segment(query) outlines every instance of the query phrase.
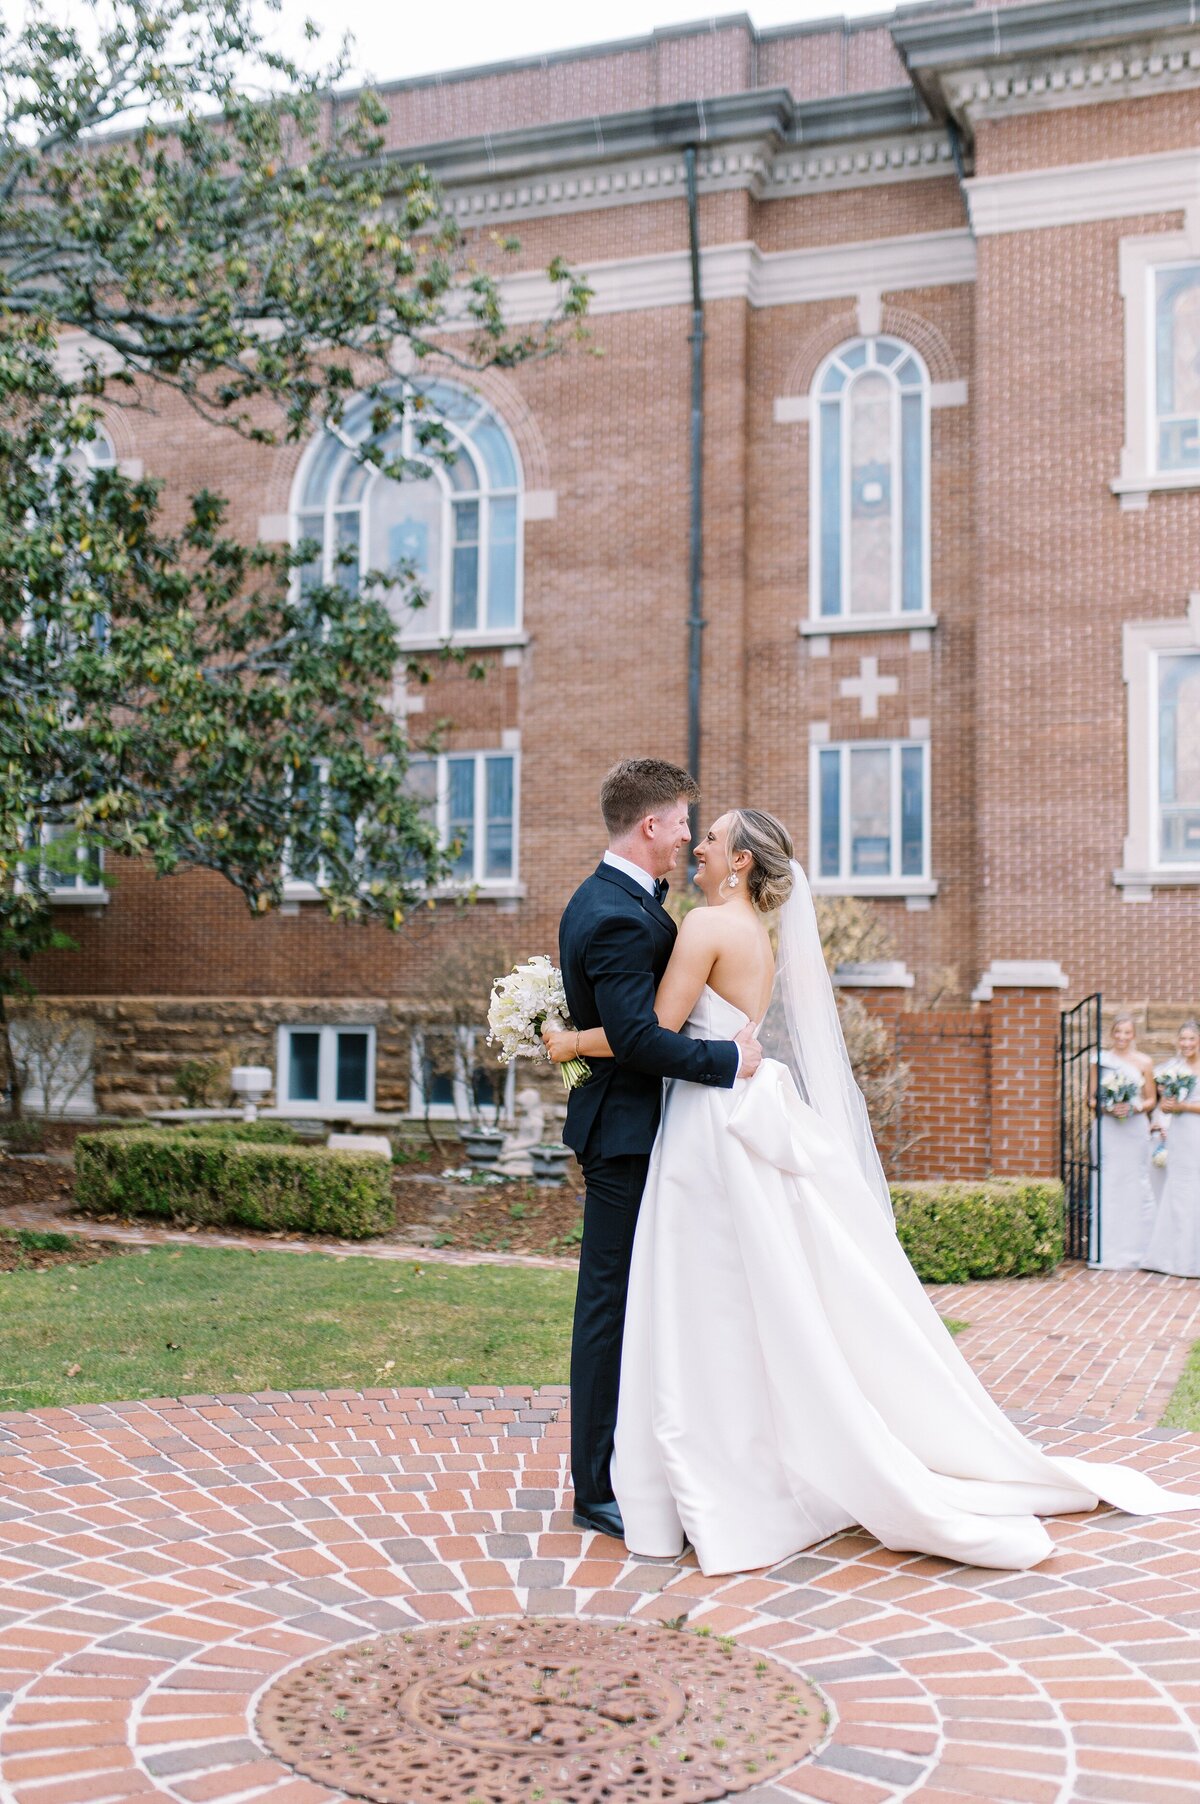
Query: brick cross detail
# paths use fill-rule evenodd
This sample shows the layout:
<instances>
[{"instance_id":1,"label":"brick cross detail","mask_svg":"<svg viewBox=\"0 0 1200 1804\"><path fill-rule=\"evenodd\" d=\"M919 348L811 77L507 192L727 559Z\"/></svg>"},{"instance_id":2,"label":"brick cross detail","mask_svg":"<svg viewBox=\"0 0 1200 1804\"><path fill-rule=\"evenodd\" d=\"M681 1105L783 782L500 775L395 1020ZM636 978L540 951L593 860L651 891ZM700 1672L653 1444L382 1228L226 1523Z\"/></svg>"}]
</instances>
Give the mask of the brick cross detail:
<instances>
[{"instance_id":1,"label":"brick cross detail","mask_svg":"<svg viewBox=\"0 0 1200 1804\"><path fill-rule=\"evenodd\" d=\"M879 710L878 703L881 696L898 694L900 680L894 676L880 676L877 657L865 656L860 659L860 676L841 680L839 687L842 696L859 698L861 718L866 719L877 719Z\"/></svg>"}]
</instances>

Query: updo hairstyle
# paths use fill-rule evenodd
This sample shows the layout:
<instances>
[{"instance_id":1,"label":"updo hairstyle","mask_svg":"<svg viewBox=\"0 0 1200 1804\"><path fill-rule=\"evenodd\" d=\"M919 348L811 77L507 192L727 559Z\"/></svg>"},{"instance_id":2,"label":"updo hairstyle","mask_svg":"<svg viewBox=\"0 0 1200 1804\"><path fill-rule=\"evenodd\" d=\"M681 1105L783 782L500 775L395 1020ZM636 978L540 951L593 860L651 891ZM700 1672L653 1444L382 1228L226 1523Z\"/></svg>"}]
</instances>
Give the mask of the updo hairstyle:
<instances>
[{"instance_id":1,"label":"updo hairstyle","mask_svg":"<svg viewBox=\"0 0 1200 1804\"><path fill-rule=\"evenodd\" d=\"M749 852L752 862L746 875L750 899L756 910L765 914L778 910L788 899L794 886L790 864L794 855L791 837L782 823L769 813L751 808L739 808L731 811L726 841L726 855L730 862L736 852Z\"/></svg>"}]
</instances>

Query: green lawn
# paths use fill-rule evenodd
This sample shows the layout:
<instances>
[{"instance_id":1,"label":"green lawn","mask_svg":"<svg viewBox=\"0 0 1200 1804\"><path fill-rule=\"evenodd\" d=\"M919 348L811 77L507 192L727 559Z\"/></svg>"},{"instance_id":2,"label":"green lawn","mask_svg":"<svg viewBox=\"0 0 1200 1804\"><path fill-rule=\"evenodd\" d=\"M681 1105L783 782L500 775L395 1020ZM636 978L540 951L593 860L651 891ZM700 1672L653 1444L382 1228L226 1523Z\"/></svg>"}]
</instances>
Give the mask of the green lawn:
<instances>
[{"instance_id":1,"label":"green lawn","mask_svg":"<svg viewBox=\"0 0 1200 1804\"><path fill-rule=\"evenodd\" d=\"M367 1258L163 1247L80 1265L0 1273L0 1410L191 1393L396 1385L566 1383L575 1280L572 1272L404 1264Z\"/></svg>"},{"instance_id":2,"label":"green lawn","mask_svg":"<svg viewBox=\"0 0 1200 1804\"><path fill-rule=\"evenodd\" d=\"M1186 1365L1175 1387L1159 1425L1200 1432L1200 1341L1193 1346Z\"/></svg>"}]
</instances>

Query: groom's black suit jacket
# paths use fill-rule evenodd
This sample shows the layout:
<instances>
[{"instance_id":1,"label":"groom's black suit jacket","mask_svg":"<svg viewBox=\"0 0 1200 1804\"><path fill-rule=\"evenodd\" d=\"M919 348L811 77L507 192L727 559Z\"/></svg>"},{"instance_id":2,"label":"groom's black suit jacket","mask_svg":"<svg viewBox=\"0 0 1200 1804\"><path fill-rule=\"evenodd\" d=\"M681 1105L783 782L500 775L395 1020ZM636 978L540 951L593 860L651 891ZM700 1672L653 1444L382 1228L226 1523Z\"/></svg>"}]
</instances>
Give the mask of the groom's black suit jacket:
<instances>
[{"instance_id":1,"label":"groom's black suit jacket","mask_svg":"<svg viewBox=\"0 0 1200 1804\"><path fill-rule=\"evenodd\" d=\"M654 997L674 944L676 929L665 909L628 874L602 862L570 898L559 926L559 954L571 1023L581 1029L603 1026L615 1057L591 1061L593 1076L570 1092L564 1140L581 1158L649 1154L659 1125L663 1076L729 1088L735 1083L739 1052L734 1042L694 1040L660 1027L654 1013Z\"/></svg>"}]
</instances>

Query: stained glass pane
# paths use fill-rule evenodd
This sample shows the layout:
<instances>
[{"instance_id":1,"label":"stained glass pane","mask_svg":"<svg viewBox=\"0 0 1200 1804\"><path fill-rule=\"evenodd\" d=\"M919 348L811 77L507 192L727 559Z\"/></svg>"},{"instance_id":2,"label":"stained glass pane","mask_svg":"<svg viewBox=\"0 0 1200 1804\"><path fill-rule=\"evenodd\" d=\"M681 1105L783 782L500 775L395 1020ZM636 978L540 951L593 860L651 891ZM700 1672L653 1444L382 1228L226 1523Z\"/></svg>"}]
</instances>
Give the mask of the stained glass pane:
<instances>
[{"instance_id":1,"label":"stained glass pane","mask_svg":"<svg viewBox=\"0 0 1200 1804\"><path fill-rule=\"evenodd\" d=\"M456 876L471 878L474 874L475 818L475 758L452 758L447 759L448 787L448 836L451 844L459 843L459 850L452 866Z\"/></svg>"},{"instance_id":2,"label":"stained glass pane","mask_svg":"<svg viewBox=\"0 0 1200 1804\"><path fill-rule=\"evenodd\" d=\"M293 1029L288 1036L289 1061L288 1070L288 1097L291 1102L319 1102L320 1030L302 1031Z\"/></svg>"},{"instance_id":3,"label":"stained glass pane","mask_svg":"<svg viewBox=\"0 0 1200 1804\"><path fill-rule=\"evenodd\" d=\"M841 757L837 749L827 749L819 753L819 859L821 876L835 878L840 875L840 806L841 786L840 779Z\"/></svg>"},{"instance_id":4,"label":"stained glass pane","mask_svg":"<svg viewBox=\"0 0 1200 1804\"><path fill-rule=\"evenodd\" d=\"M346 454L344 446L330 434L326 433L322 437L313 455L306 473L300 505L307 509L323 507L327 498L331 479L336 466Z\"/></svg>"},{"instance_id":5,"label":"stained glass pane","mask_svg":"<svg viewBox=\"0 0 1200 1804\"><path fill-rule=\"evenodd\" d=\"M501 498L490 503L488 592L487 611L489 628L514 627L517 615L516 556L517 504L515 498Z\"/></svg>"},{"instance_id":6,"label":"stained glass pane","mask_svg":"<svg viewBox=\"0 0 1200 1804\"><path fill-rule=\"evenodd\" d=\"M336 1102L341 1103L364 1103L368 1101L369 1053L369 1036L366 1032L341 1030L337 1035L336 1076Z\"/></svg>"},{"instance_id":7,"label":"stained glass pane","mask_svg":"<svg viewBox=\"0 0 1200 1804\"><path fill-rule=\"evenodd\" d=\"M352 594L358 594L360 579L360 552L361 514L357 510L340 512L334 515L335 550L332 574L333 581Z\"/></svg>"},{"instance_id":8,"label":"stained glass pane","mask_svg":"<svg viewBox=\"0 0 1200 1804\"><path fill-rule=\"evenodd\" d=\"M297 540L315 541L317 546L323 548L324 534L324 515L319 513L301 513L297 521ZM301 594L307 594L323 582L323 549L299 568L299 579Z\"/></svg>"},{"instance_id":9,"label":"stained glass pane","mask_svg":"<svg viewBox=\"0 0 1200 1804\"><path fill-rule=\"evenodd\" d=\"M1180 269L1159 270L1155 280L1155 383L1158 420L1158 459L1161 470L1178 470L1200 467L1200 264Z\"/></svg>"},{"instance_id":10,"label":"stained glass pane","mask_svg":"<svg viewBox=\"0 0 1200 1804\"><path fill-rule=\"evenodd\" d=\"M446 420L460 424L471 420L480 413L482 404L478 395L446 383L434 382L413 391L424 400L425 405L422 411L438 414Z\"/></svg>"},{"instance_id":11,"label":"stained glass pane","mask_svg":"<svg viewBox=\"0 0 1200 1804\"><path fill-rule=\"evenodd\" d=\"M923 397L918 393L901 397L901 456L902 608L906 611L920 611L924 605L923 559L924 555L924 501L923 497L924 459Z\"/></svg>"},{"instance_id":12,"label":"stained glass pane","mask_svg":"<svg viewBox=\"0 0 1200 1804\"><path fill-rule=\"evenodd\" d=\"M478 492L481 485L476 465L469 451L460 442L454 461L445 466L452 488L459 492Z\"/></svg>"},{"instance_id":13,"label":"stained glass pane","mask_svg":"<svg viewBox=\"0 0 1200 1804\"><path fill-rule=\"evenodd\" d=\"M925 813L924 786L925 752L921 746L908 746L901 749L901 875L924 877L924 829Z\"/></svg>"},{"instance_id":14,"label":"stained glass pane","mask_svg":"<svg viewBox=\"0 0 1200 1804\"><path fill-rule=\"evenodd\" d=\"M437 603L440 586L444 503L443 491L435 475L398 482L382 478L372 489L369 507L368 546L367 562L370 568L399 574L399 581L395 599L397 609L408 619L411 580L415 580L430 597L427 631L437 631L441 623Z\"/></svg>"},{"instance_id":15,"label":"stained glass pane","mask_svg":"<svg viewBox=\"0 0 1200 1804\"><path fill-rule=\"evenodd\" d=\"M510 878L513 873L513 827L514 803L513 760L508 757L491 757L486 760L486 844L484 877L494 879Z\"/></svg>"},{"instance_id":16,"label":"stained glass pane","mask_svg":"<svg viewBox=\"0 0 1200 1804\"><path fill-rule=\"evenodd\" d=\"M820 610L823 615L838 615L841 611L841 406L837 403L822 403L820 410Z\"/></svg>"},{"instance_id":17,"label":"stained glass pane","mask_svg":"<svg viewBox=\"0 0 1200 1804\"><path fill-rule=\"evenodd\" d=\"M517 470L511 447L506 434L495 420L489 417L472 432L473 443L482 456L493 488L504 489L515 489L518 484Z\"/></svg>"},{"instance_id":18,"label":"stained glass pane","mask_svg":"<svg viewBox=\"0 0 1200 1804\"><path fill-rule=\"evenodd\" d=\"M850 750L850 875L887 878L891 873L891 747L855 747Z\"/></svg>"},{"instance_id":19,"label":"stained glass pane","mask_svg":"<svg viewBox=\"0 0 1200 1804\"><path fill-rule=\"evenodd\" d=\"M850 613L876 615L891 611L893 536L892 500L892 422L893 390L888 377L870 370L855 380L847 402L850 412Z\"/></svg>"},{"instance_id":20,"label":"stained glass pane","mask_svg":"<svg viewBox=\"0 0 1200 1804\"><path fill-rule=\"evenodd\" d=\"M1200 652L1160 658L1159 664L1159 856L1162 863L1200 865Z\"/></svg>"}]
</instances>

